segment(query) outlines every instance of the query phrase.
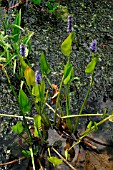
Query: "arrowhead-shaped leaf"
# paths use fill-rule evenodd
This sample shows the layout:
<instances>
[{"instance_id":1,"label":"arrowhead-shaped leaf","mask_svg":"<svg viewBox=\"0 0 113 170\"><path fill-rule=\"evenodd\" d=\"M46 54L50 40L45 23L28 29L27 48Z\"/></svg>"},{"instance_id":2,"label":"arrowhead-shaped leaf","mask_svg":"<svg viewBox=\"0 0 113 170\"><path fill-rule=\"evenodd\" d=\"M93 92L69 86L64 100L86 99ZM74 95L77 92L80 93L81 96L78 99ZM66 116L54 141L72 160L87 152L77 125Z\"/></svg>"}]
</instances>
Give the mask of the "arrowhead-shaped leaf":
<instances>
[{"instance_id":1,"label":"arrowhead-shaped leaf","mask_svg":"<svg viewBox=\"0 0 113 170\"><path fill-rule=\"evenodd\" d=\"M30 101L29 100L27 96L23 90L21 89L20 88L19 95L19 105L23 112L25 113L30 111L31 107Z\"/></svg>"},{"instance_id":2,"label":"arrowhead-shaped leaf","mask_svg":"<svg viewBox=\"0 0 113 170\"><path fill-rule=\"evenodd\" d=\"M28 66L25 70L24 72L24 76L26 80L28 86L32 86L30 85L34 86L36 84L35 81L35 74L33 70Z\"/></svg>"},{"instance_id":3,"label":"arrowhead-shaped leaf","mask_svg":"<svg viewBox=\"0 0 113 170\"><path fill-rule=\"evenodd\" d=\"M46 58L44 54L44 52L42 52L40 60L40 66L42 74L49 74L50 72L50 68L48 63L47 62Z\"/></svg>"},{"instance_id":4,"label":"arrowhead-shaped leaf","mask_svg":"<svg viewBox=\"0 0 113 170\"><path fill-rule=\"evenodd\" d=\"M61 50L62 52L65 56L69 56L72 50L72 42L74 38L75 34L74 32L71 32L69 35L64 41L61 46Z\"/></svg>"},{"instance_id":5,"label":"arrowhead-shaped leaf","mask_svg":"<svg viewBox=\"0 0 113 170\"><path fill-rule=\"evenodd\" d=\"M73 76L74 70L72 65L70 65L72 64L68 62L65 66L64 71L64 84L66 84L71 81L71 80Z\"/></svg>"},{"instance_id":6,"label":"arrowhead-shaped leaf","mask_svg":"<svg viewBox=\"0 0 113 170\"><path fill-rule=\"evenodd\" d=\"M86 66L85 72L88 73L92 73L94 70L97 63L98 59L97 57L94 57L90 63Z\"/></svg>"}]
</instances>

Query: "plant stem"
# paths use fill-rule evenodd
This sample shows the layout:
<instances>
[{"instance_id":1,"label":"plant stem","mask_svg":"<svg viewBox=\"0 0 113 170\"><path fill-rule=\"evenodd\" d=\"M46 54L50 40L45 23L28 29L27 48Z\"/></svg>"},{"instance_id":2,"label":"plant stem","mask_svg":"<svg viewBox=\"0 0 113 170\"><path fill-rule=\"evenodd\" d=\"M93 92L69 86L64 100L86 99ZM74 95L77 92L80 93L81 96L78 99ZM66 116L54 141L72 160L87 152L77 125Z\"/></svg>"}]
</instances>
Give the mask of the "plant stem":
<instances>
[{"instance_id":1,"label":"plant stem","mask_svg":"<svg viewBox=\"0 0 113 170\"><path fill-rule=\"evenodd\" d=\"M80 114L76 115L72 115L66 116L61 117L61 119L72 118L76 117L80 117L93 116L102 116L104 114L100 114L96 113L98 114L86 114L78 115Z\"/></svg>"},{"instance_id":2,"label":"plant stem","mask_svg":"<svg viewBox=\"0 0 113 170\"><path fill-rule=\"evenodd\" d=\"M3 66L2 68L8 80L8 82L13 93L17 101L18 101L18 98L13 86L11 83L10 79L5 68Z\"/></svg>"},{"instance_id":3,"label":"plant stem","mask_svg":"<svg viewBox=\"0 0 113 170\"><path fill-rule=\"evenodd\" d=\"M64 76L63 76L61 81L58 95L56 101L56 108L54 114L54 125L56 125L56 122L57 110L59 106L59 102L60 96L61 91L64 78Z\"/></svg>"},{"instance_id":4,"label":"plant stem","mask_svg":"<svg viewBox=\"0 0 113 170\"><path fill-rule=\"evenodd\" d=\"M69 90L70 86L68 83L66 86L66 115L69 116L70 114L70 88ZM67 122L67 126L71 131L71 121L69 117L66 122Z\"/></svg>"},{"instance_id":5,"label":"plant stem","mask_svg":"<svg viewBox=\"0 0 113 170\"><path fill-rule=\"evenodd\" d=\"M44 76L46 79L51 88L53 88L51 83L47 76L45 74Z\"/></svg>"},{"instance_id":6,"label":"plant stem","mask_svg":"<svg viewBox=\"0 0 113 170\"><path fill-rule=\"evenodd\" d=\"M78 144L80 143L83 138L95 130L95 126L92 126L91 129L88 129L79 136L81 136L76 143L71 146L68 150L69 151L70 150ZM102 120L98 123L96 124L98 128L98 126L99 126L108 120L112 118L113 118L113 115L111 115L106 118Z\"/></svg>"},{"instance_id":7,"label":"plant stem","mask_svg":"<svg viewBox=\"0 0 113 170\"><path fill-rule=\"evenodd\" d=\"M32 138L31 133L28 126L27 121L25 117L23 112L22 111L23 119L25 126L26 132L28 136L28 138L30 142L29 143L31 147L32 144Z\"/></svg>"},{"instance_id":8,"label":"plant stem","mask_svg":"<svg viewBox=\"0 0 113 170\"><path fill-rule=\"evenodd\" d=\"M33 170L37 170L35 169L35 165L34 158L33 151L32 147L29 147L30 153L31 151L31 156L33 168Z\"/></svg>"},{"instance_id":9,"label":"plant stem","mask_svg":"<svg viewBox=\"0 0 113 170\"><path fill-rule=\"evenodd\" d=\"M94 70L91 76L91 80L90 85L88 89L85 97L82 105L80 110L79 115L81 115L83 110L88 98L90 92L93 85L94 79ZM74 132L76 132L79 122L79 116L76 120L76 122L74 128Z\"/></svg>"}]
</instances>

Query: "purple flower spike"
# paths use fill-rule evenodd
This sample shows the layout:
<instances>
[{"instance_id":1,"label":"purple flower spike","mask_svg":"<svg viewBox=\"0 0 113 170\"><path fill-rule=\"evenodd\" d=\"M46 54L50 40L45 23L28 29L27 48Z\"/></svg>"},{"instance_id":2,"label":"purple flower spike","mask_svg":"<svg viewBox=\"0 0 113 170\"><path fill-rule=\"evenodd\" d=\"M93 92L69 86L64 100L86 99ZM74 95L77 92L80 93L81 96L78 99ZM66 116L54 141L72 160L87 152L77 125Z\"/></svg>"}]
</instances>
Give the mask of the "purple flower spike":
<instances>
[{"instance_id":1,"label":"purple flower spike","mask_svg":"<svg viewBox=\"0 0 113 170\"><path fill-rule=\"evenodd\" d=\"M68 33L72 32L72 18L73 20L72 16L68 16L68 26L67 31Z\"/></svg>"},{"instance_id":2,"label":"purple flower spike","mask_svg":"<svg viewBox=\"0 0 113 170\"><path fill-rule=\"evenodd\" d=\"M24 44L21 44L20 47L20 55L25 57L26 55L26 48Z\"/></svg>"},{"instance_id":3,"label":"purple flower spike","mask_svg":"<svg viewBox=\"0 0 113 170\"><path fill-rule=\"evenodd\" d=\"M36 71L35 74L35 80L36 84L40 84L42 78L40 73L38 72L40 71Z\"/></svg>"},{"instance_id":4,"label":"purple flower spike","mask_svg":"<svg viewBox=\"0 0 113 170\"><path fill-rule=\"evenodd\" d=\"M98 41L94 40L90 43L90 49L93 51L91 52L96 52L97 50L97 42Z\"/></svg>"}]
</instances>

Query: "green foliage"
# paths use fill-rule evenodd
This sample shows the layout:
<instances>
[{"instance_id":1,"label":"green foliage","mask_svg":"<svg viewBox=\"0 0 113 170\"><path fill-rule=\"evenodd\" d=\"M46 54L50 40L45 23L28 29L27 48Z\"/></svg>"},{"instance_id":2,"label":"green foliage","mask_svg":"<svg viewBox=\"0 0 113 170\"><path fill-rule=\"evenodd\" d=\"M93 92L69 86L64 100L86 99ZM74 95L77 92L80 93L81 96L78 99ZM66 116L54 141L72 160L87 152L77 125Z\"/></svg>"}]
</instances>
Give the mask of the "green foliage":
<instances>
[{"instance_id":1,"label":"green foliage","mask_svg":"<svg viewBox=\"0 0 113 170\"><path fill-rule=\"evenodd\" d=\"M5 28L12 28L12 35L10 36L4 34L4 33L0 32L0 47L3 48L3 52L0 53L0 57L5 57L6 58L5 62L7 62L2 66L6 67L8 64L12 68L13 65L13 72L17 75L19 80L23 80L25 77L26 83L26 91L30 94L35 106L38 114L34 117L33 136L31 133L24 113L30 112L31 108L30 101L26 94L21 87L18 98L19 105L23 113L23 119L25 127L26 132L28 137L28 145L30 145L30 148L33 148L33 137L37 137L44 141L44 140L40 131L40 127L42 127L43 133L45 129L51 126L50 117L46 114L45 105L47 105L54 113L54 124L57 126L59 122L56 123L56 116L58 116L57 111L61 111L61 115L64 115L63 108L61 108L60 103L61 99L66 100L66 114L69 115L71 114L70 99L70 85L72 80L74 84L79 81L78 77L74 77L74 69L72 65L70 60L70 56L72 51L72 43L75 36L75 32L71 32L61 45L61 50L64 56L68 56L68 61L64 68L64 72L63 77L59 86L59 90L56 84L51 84L50 80L47 78L47 74L49 74L51 70L46 58L44 52L42 52L39 63L42 75L42 79L40 84L36 84L35 79L35 74L33 69L31 69L30 65L28 60L21 56L20 55L20 47L19 49L20 44L24 44L24 45L28 46L30 52L31 47L30 42L30 38L35 33L29 30L28 34L20 39L20 31L25 31L20 27L21 19L21 9L16 16L14 23L10 25L7 23ZM54 104L56 104L55 111L46 101L48 98L48 91L45 96L46 85L44 79L46 79L48 83L47 88L50 90L52 86L53 94ZM92 60L86 67L85 72L89 74L89 73L93 73L97 63L99 57L95 57L95 53L92 53ZM91 120L87 127L85 134L81 135L77 142L78 145L84 136L89 134L92 130L98 130L99 123L94 122L94 126L92 126L93 122ZM62 121L64 129L69 130L74 133L76 129L72 129L71 120L72 117L64 117L68 119L64 123L62 118ZM84 108L91 89L93 83L91 82L79 112L78 116L82 116L82 112ZM62 163L62 160L50 155L50 150L48 159L49 163L50 161L54 167ZM12 127L13 131L21 136L23 129L22 122L17 122L17 124ZM46 2L48 8L48 12L53 12L57 9L57 4L54 4L55 0L50 0ZM67 7L60 6L61 8L58 12L63 12L63 16L67 20L68 12ZM28 157L30 156L32 152L23 149L22 153ZM31 0L36 4L40 5L43 0ZM69 154L69 148L65 152L66 161L70 155ZM34 150L34 155L36 155L38 151L39 147L37 145ZM11 87L10 79L8 76L7 72L5 72ZM65 96L62 95L62 87L65 92ZM16 70L17 65L19 70L17 74ZM104 112L102 116L106 116L106 112ZM19 72L22 72L22 76L20 76ZM92 75L91 81L94 80ZM79 121L75 124L78 125ZM48 127L45 126L49 124ZM27 60L27 64L26 61ZM49 88L48 87L49 84Z\"/></svg>"},{"instance_id":2,"label":"green foliage","mask_svg":"<svg viewBox=\"0 0 113 170\"><path fill-rule=\"evenodd\" d=\"M65 65L64 70L64 84L67 84L72 80L74 71L72 64L70 64L69 62Z\"/></svg>"},{"instance_id":3,"label":"green foliage","mask_svg":"<svg viewBox=\"0 0 113 170\"><path fill-rule=\"evenodd\" d=\"M87 127L90 131L91 129L93 123L94 122L90 121L87 126Z\"/></svg>"},{"instance_id":4,"label":"green foliage","mask_svg":"<svg viewBox=\"0 0 113 170\"><path fill-rule=\"evenodd\" d=\"M71 54L72 50L72 43L74 39L75 35L75 33L73 32L71 32L68 37L64 40L61 46L61 50L62 52L65 56L69 56Z\"/></svg>"},{"instance_id":5,"label":"green foliage","mask_svg":"<svg viewBox=\"0 0 113 170\"><path fill-rule=\"evenodd\" d=\"M44 102L45 86L45 83L43 79L40 84L36 84L32 89L32 93L35 97L36 95L36 101L34 102L38 103L39 101L43 101Z\"/></svg>"},{"instance_id":6,"label":"green foliage","mask_svg":"<svg viewBox=\"0 0 113 170\"><path fill-rule=\"evenodd\" d=\"M48 161L52 163L54 167L55 167L60 164L62 163L62 159L58 159L57 157L51 156L52 157L47 157Z\"/></svg>"},{"instance_id":7,"label":"green foliage","mask_svg":"<svg viewBox=\"0 0 113 170\"><path fill-rule=\"evenodd\" d=\"M22 150L22 152L28 159L30 157L31 153L29 150Z\"/></svg>"},{"instance_id":8,"label":"green foliage","mask_svg":"<svg viewBox=\"0 0 113 170\"><path fill-rule=\"evenodd\" d=\"M32 0L33 3L37 5L40 5L42 1L43 0Z\"/></svg>"},{"instance_id":9,"label":"green foliage","mask_svg":"<svg viewBox=\"0 0 113 170\"><path fill-rule=\"evenodd\" d=\"M33 31L28 31L28 34L26 36L22 37L22 43L27 45L29 42L34 33Z\"/></svg>"},{"instance_id":10,"label":"green foliage","mask_svg":"<svg viewBox=\"0 0 113 170\"><path fill-rule=\"evenodd\" d=\"M67 161L69 157L70 156L67 149L65 151L65 157Z\"/></svg>"},{"instance_id":11,"label":"green foliage","mask_svg":"<svg viewBox=\"0 0 113 170\"><path fill-rule=\"evenodd\" d=\"M40 115L36 115L34 118L34 129L35 127L34 131L34 135L35 137L39 136L39 129L41 126L41 116Z\"/></svg>"},{"instance_id":12,"label":"green foliage","mask_svg":"<svg viewBox=\"0 0 113 170\"><path fill-rule=\"evenodd\" d=\"M50 72L50 68L48 63L47 62L46 58L44 54L44 52L42 52L40 59L40 66L42 74L49 74Z\"/></svg>"},{"instance_id":13,"label":"green foliage","mask_svg":"<svg viewBox=\"0 0 113 170\"><path fill-rule=\"evenodd\" d=\"M37 155L39 149L37 145L34 150L34 155Z\"/></svg>"},{"instance_id":14,"label":"green foliage","mask_svg":"<svg viewBox=\"0 0 113 170\"><path fill-rule=\"evenodd\" d=\"M18 134L21 134L23 131L22 121L21 123L20 121L15 124L17 125L12 126L13 133L14 132Z\"/></svg>"},{"instance_id":15,"label":"green foliage","mask_svg":"<svg viewBox=\"0 0 113 170\"><path fill-rule=\"evenodd\" d=\"M92 60L87 66L85 70L86 74L87 72L88 74L93 72L97 63L98 59L97 57L94 57Z\"/></svg>"},{"instance_id":16,"label":"green foliage","mask_svg":"<svg viewBox=\"0 0 113 170\"><path fill-rule=\"evenodd\" d=\"M12 26L12 34L14 35L13 39L15 42L18 41L19 36L21 27L20 28L21 20L21 9L18 14L17 14L15 19L14 24L10 25Z\"/></svg>"},{"instance_id":17,"label":"green foliage","mask_svg":"<svg viewBox=\"0 0 113 170\"><path fill-rule=\"evenodd\" d=\"M26 80L28 86L34 86L36 84L35 81L35 74L33 70L28 66L28 68L27 66L24 72L24 76Z\"/></svg>"},{"instance_id":18,"label":"green foliage","mask_svg":"<svg viewBox=\"0 0 113 170\"><path fill-rule=\"evenodd\" d=\"M10 63L12 59L15 59L16 55L17 57L16 53L13 53L10 57L6 62L4 65L5 68L9 63Z\"/></svg>"},{"instance_id":19,"label":"green foliage","mask_svg":"<svg viewBox=\"0 0 113 170\"><path fill-rule=\"evenodd\" d=\"M19 95L19 105L21 109L23 112L23 113L30 112L31 108L31 105L29 100L27 96L23 90L21 89L20 88Z\"/></svg>"},{"instance_id":20,"label":"green foliage","mask_svg":"<svg viewBox=\"0 0 113 170\"><path fill-rule=\"evenodd\" d=\"M98 127L96 122L94 122L95 131L96 130L98 130Z\"/></svg>"},{"instance_id":21,"label":"green foliage","mask_svg":"<svg viewBox=\"0 0 113 170\"><path fill-rule=\"evenodd\" d=\"M23 71L24 72L28 66L25 62L23 57L21 56L18 58L20 59L21 67Z\"/></svg>"},{"instance_id":22,"label":"green foliage","mask_svg":"<svg viewBox=\"0 0 113 170\"><path fill-rule=\"evenodd\" d=\"M46 3L47 7L48 7L47 11L51 13L55 11L57 7L57 4L53 2L55 2L55 0L48 0Z\"/></svg>"},{"instance_id":23,"label":"green foliage","mask_svg":"<svg viewBox=\"0 0 113 170\"><path fill-rule=\"evenodd\" d=\"M61 19L65 22L67 22L67 21L69 14L67 6L59 5L58 4L57 9L56 16L59 18L63 18Z\"/></svg>"}]
</instances>

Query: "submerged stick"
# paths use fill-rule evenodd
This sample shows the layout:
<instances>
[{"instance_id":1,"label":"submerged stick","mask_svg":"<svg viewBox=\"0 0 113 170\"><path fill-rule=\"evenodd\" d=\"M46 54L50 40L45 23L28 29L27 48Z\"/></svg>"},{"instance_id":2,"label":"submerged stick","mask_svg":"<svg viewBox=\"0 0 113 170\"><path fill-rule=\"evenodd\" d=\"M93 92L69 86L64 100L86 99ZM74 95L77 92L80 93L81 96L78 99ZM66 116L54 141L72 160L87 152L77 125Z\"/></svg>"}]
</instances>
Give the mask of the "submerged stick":
<instances>
[{"instance_id":1,"label":"submerged stick","mask_svg":"<svg viewBox=\"0 0 113 170\"><path fill-rule=\"evenodd\" d=\"M4 114L0 114L0 116L7 117L18 118L23 119L23 116L14 115ZM33 120L35 118L31 117L24 117L29 120Z\"/></svg>"},{"instance_id":2,"label":"submerged stick","mask_svg":"<svg viewBox=\"0 0 113 170\"><path fill-rule=\"evenodd\" d=\"M75 170L77 169L73 167L61 154L53 147L52 148L52 149L64 162L70 167L74 170Z\"/></svg>"},{"instance_id":3,"label":"submerged stick","mask_svg":"<svg viewBox=\"0 0 113 170\"><path fill-rule=\"evenodd\" d=\"M18 159L16 159L12 161L0 164L0 166L4 166L12 164L20 161L26 158L27 157L23 156Z\"/></svg>"}]
</instances>

